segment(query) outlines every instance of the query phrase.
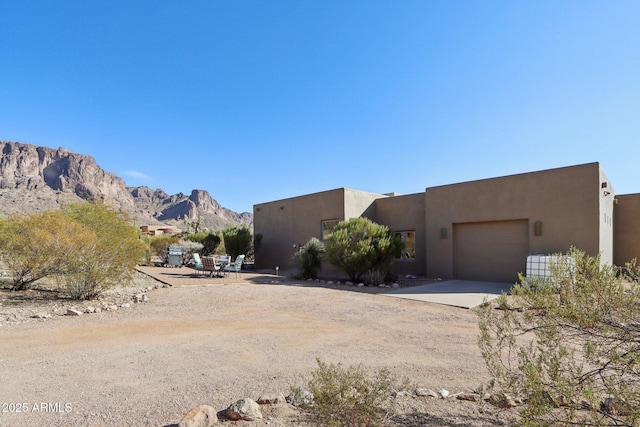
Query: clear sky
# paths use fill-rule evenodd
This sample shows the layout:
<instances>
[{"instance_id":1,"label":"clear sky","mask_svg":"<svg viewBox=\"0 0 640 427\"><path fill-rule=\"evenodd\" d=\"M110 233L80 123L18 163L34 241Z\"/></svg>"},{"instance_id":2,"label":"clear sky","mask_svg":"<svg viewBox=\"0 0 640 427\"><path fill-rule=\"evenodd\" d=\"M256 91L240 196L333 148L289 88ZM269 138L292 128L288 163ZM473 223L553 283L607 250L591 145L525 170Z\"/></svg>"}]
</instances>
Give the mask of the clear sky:
<instances>
[{"instance_id":1,"label":"clear sky","mask_svg":"<svg viewBox=\"0 0 640 427\"><path fill-rule=\"evenodd\" d=\"M599 161L619 194L640 192L640 1L543 0L501 1L370 0L354 1L324 0L217 0L89 1L0 0L0 139L70 150L93 156L101 167L122 177L128 185L161 188L171 194L204 188L227 209L251 212L253 204L342 187L378 193L418 193L427 187Z\"/></svg>"}]
</instances>

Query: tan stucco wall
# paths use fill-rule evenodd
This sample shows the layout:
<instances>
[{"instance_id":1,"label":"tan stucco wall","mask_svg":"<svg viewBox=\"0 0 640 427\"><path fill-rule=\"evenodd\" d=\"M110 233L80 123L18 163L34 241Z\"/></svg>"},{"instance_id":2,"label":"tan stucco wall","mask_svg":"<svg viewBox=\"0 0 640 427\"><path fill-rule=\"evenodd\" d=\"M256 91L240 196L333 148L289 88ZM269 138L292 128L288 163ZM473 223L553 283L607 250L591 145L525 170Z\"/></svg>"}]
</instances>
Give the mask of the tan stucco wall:
<instances>
[{"instance_id":1,"label":"tan stucco wall","mask_svg":"<svg viewBox=\"0 0 640 427\"><path fill-rule=\"evenodd\" d=\"M292 245L304 245L311 237L321 238L321 221L334 219L343 220L354 217L374 215L373 201L383 195L342 188L332 190L254 205L254 233L262 235L262 241L256 253L255 266L261 269L270 269L278 266L282 269L293 267L292 258L296 250Z\"/></svg>"},{"instance_id":2,"label":"tan stucco wall","mask_svg":"<svg viewBox=\"0 0 640 427\"><path fill-rule=\"evenodd\" d=\"M426 260L428 277L451 278L453 273L452 234L453 225L460 223L523 220L529 220L529 254L565 252L572 245L593 254L599 253L602 244L600 233L600 167L598 163L582 165L430 188L426 192L426 209L425 216L427 249ZM543 231L541 236L534 236L533 224L537 221L542 221ZM448 238L441 239L441 227L448 230Z\"/></svg>"},{"instance_id":3,"label":"tan stucco wall","mask_svg":"<svg viewBox=\"0 0 640 427\"><path fill-rule=\"evenodd\" d=\"M376 210L376 222L386 225L394 231L415 231L416 235L415 259L411 260L398 260L394 262L393 271L400 275L408 274L425 276L426 272L426 265L425 216L425 193L418 193L413 194L380 199L376 200L375 204Z\"/></svg>"},{"instance_id":4,"label":"tan stucco wall","mask_svg":"<svg viewBox=\"0 0 640 427\"><path fill-rule=\"evenodd\" d=\"M616 245L615 250L616 263L621 263L623 259L640 255L640 245L631 236L640 236L640 227L637 220L640 214L640 195L618 196L619 204L614 208L614 190L598 162L581 165L476 181L429 188L426 192L394 197L343 188L254 205L254 228L256 234L262 234L262 243L256 254L256 268L292 267L293 245L302 245L312 237L321 238L321 221L335 219L340 220L364 216L398 231L414 230L416 234L416 261L399 260L395 264L395 271L400 274L406 273L452 279L454 270L454 231L467 224L491 225L495 222L525 224L525 235L520 238L516 259L525 247L528 254L547 254L567 251L573 245L591 254L602 253L603 263L612 263L614 255L614 221ZM542 222L542 235L535 236L534 223ZM443 228L447 230L446 237L442 239L441 232ZM332 273L326 266L322 273Z\"/></svg>"},{"instance_id":5,"label":"tan stucco wall","mask_svg":"<svg viewBox=\"0 0 640 427\"><path fill-rule=\"evenodd\" d=\"M351 189L344 189L345 206L344 219L348 219L360 217L365 217L375 221L376 215L375 199L383 199L388 196Z\"/></svg>"},{"instance_id":6,"label":"tan stucco wall","mask_svg":"<svg viewBox=\"0 0 640 427\"><path fill-rule=\"evenodd\" d=\"M640 193L636 194L616 195L618 203L614 205L614 218L615 240L614 261L615 265L622 266L627 262L635 258L640 262Z\"/></svg>"}]
</instances>

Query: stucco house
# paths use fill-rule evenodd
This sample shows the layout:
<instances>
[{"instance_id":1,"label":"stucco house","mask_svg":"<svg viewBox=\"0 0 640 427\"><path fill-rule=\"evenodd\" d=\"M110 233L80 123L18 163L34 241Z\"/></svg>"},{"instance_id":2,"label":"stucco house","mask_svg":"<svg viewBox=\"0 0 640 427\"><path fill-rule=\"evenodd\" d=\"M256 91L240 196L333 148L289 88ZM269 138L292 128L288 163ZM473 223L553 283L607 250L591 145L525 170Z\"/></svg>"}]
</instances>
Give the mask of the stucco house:
<instances>
[{"instance_id":1,"label":"stucco house","mask_svg":"<svg viewBox=\"0 0 640 427\"><path fill-rule=\"evenodd\" d=\"M518 272L525 272L527 255L565 252L573 245L591 254L600 253L604 263L621 265L633 258L640 258L640 194L615 195L614 188L598 162L580 165L427 188L424 192L406 195L377 194L342 188L254 205L254 232L262 235L261 245L256 252L256 267L265 269L292 266L292 255L313 236L325 241L338 221L362 216L389 227L401 235L406 244L403 256L394 262L394 271L399 274L409 274L437 278L515 282Z\"/></svg>"}]
</instances>

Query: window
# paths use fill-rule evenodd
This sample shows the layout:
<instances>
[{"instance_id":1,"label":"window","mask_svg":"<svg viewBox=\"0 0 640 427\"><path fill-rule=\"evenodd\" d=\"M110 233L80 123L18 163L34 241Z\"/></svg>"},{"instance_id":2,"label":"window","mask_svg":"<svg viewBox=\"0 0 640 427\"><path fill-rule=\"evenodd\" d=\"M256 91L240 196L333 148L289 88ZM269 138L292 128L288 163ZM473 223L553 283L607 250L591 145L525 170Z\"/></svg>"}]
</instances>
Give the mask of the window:
<instances>
[{"instance_id":1,"label":"window","mask_svg":"<svg viewBox=\"0 0 640 427\"><path fill-rule=\"evenodd\" d=\"M321 228L322 228L321 232L322 240L326 240L330 237L334 230L336 226L340 220L334 219L330 220L325 220L321 221Z\"/></svg>"},{"instance_id":2,"label":"window","mask_svg":"<svg viewBox=\"0 0 640 427\"><path fill-rule=\"evenodd\" d=\"M398 259L415 259L415 231L404 231L400 232L396 232L396 235L400 235L404 244L404 248L400 258Z\"/></svg>"}]
</instances>

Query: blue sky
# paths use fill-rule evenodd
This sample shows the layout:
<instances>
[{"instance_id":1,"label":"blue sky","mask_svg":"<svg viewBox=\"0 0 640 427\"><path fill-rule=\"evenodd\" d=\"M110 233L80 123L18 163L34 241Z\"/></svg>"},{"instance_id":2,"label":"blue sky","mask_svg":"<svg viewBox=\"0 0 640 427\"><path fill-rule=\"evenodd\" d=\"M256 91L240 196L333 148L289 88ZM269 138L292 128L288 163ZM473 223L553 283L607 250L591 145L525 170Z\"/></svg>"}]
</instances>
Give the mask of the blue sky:
<instances>
[{"instance_id":1,"label":"blue sky","mask_svg":"<svg viewBox=\"0 0 640 427\"><path fill-rule=\"evenodd\" d=\"M640 192L640 5L639 1L542 0L528 1L330 0L251 1L233 0L75 1L0 0L0 139L58 148L93 156L101 167L122 177L128 185L161 188L171 194L204 188L227 209L251 212L253 204L341 187L381 193L417 193L426 187L599 161L619 194Z\"/></svg>"}]
</instances>

